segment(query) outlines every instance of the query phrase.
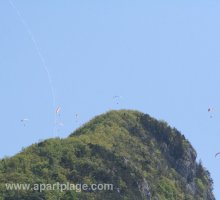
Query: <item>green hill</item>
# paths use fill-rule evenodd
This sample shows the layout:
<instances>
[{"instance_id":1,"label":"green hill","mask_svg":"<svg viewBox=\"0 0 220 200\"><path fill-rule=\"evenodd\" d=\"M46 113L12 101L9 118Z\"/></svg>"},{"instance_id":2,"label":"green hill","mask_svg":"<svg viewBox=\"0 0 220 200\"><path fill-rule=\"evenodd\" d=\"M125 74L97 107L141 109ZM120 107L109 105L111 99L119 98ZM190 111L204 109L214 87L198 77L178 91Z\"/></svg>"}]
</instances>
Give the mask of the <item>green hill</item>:
<instances>
[{"instance_id":1,"label":"green hill","mask_svg":"<svg viewBox=\"0 0 220 200\"><path fill-rule=\"evenodd\" d=\"M179 131L168 126L166 122L156 120L148 115L136 111L124 110L118 111L111 111L95 118L77 130L65 139L56 138L43 141L32 145L16 155L10 158L5 158L0 161L0 200L53 200L57 199L64 200L120 200L213 200L215 199L212 193L212 181L208 172L201 164L196 162L196 153L191 145ZM87 184L88 188L80 192L75 190L61 191L57 189L53 190L48 186L59 183L82 184ZM113 184L113 190L93 190L90 186L93 184L104 184ZM10 190L5 188L10 184L30 184L32 188L28 190L23 188L22 190L14 189ZM36 184L48 184L47 189L40 191Z\"/></svg>"}]
</instances>

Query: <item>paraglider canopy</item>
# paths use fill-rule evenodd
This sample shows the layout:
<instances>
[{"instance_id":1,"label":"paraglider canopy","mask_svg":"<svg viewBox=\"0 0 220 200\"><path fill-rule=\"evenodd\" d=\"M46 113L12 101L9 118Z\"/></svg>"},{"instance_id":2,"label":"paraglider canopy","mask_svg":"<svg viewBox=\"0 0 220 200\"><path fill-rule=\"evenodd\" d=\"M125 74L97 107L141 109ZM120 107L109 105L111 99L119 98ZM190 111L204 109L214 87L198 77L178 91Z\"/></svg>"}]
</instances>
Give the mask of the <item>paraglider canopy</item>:
<instances>
[{"instance_id":1,"label":"paraglider canopy","mask_svg":"<svg viewBox=\"0 0 220 200\"><path fill-rule=\"evenodd\" d=\"M56 124L59 126L64 126L63 122L57 122Z\"/></svg>"},{"instance_id":2,"label":"paraglider canopy","mask_svg":"<svg viewBox=\"0 0 220 200\"><path fill-rule=\"evenodd\" d=\"M25 118L20 120L22 122L29 121L29 119Z\"/></svg>"},{"instance_id":3,"label":"paraglider canopy","mask_svg":"<svg viewBox=\"0 0 220 200\"><path fill-rule=\"evenodd\" d=\"M219 154L220 156L220 152L219 152L215 154L215 156L216 158Z\"/></svg>"},{"instance_id":4,"label":"paraglider canopy","mask_svg":"<svg viewBox=\"0 0 220 200\"><path fill-rule=\"evenodd\" d=\"M112 97L114 98L112 99L122 98L122 96L116 95Z\"/></svg>"},{"instance_id":5,"label":"paraglider canopy","mask_svg":"<svg viewBox=\"0 0 220 200\"><path fill-rule=\"evenodd\" d=\"M208 113L209 112L213 111L213 108L209 107L208 109Z\"/></svg>"},{"instance_id":6,"label":"paraglider canopy","mask_svg":"<svg viewBox=\"0 0 220 200\"><path fill-rule=\"evenodd\" d=\"M59 114L61 110L61 107L57 107L56 112L56 114Z\"/></svg>"}]
</instances>

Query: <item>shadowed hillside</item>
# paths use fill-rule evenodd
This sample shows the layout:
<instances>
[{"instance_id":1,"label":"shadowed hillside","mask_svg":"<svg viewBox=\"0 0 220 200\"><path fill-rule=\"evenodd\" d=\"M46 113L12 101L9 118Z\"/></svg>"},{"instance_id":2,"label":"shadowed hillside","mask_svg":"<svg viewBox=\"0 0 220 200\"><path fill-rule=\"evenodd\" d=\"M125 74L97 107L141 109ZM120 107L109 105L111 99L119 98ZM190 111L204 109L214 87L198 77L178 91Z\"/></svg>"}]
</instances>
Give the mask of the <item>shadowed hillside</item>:
<instances>
[{"instance_id":1,"label":"shadowed hillside","mask_svg":"<svg viewBox=\"0 0 220 200\"><path fill-rule=\"evenodd\" d=\"M10 158L5 158L0 161L0 200L13 200L17 199L28 200L36 200L40 199L51 200L57 199L64 200L72 199L77 200L144 200L213 200L215 199L212 193L212 181L208 172L201 164L196 162L196 153L191 145L179 131L171 127L162 121L158 121L145 114L135 111L121 110L119 111L111 111L95 118L77 130L65 139L56 138L47 140L30 146L15 156ZM90 188L80 192L75 191L45 190L41 191L37 190L6 190L6 183L27 183L32 186L36 184L52 184L58 183L85 184L89 185L96 184L113 184L113 190L97 190L95 191Z\"/></svg>"}]
</instances>

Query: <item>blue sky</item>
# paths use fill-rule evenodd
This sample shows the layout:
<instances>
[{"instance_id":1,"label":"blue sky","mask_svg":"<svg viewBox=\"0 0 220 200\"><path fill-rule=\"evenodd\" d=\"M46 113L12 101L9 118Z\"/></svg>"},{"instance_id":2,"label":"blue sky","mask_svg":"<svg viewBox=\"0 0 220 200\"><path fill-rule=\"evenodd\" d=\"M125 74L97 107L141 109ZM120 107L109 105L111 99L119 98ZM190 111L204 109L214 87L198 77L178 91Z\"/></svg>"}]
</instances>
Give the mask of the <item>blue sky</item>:
<instances>
[{"instance_id":1,"label":"blue sky","mask_svg":"<svg viewBox=\"0 0 220 200\"><path fill-rule=\"evenodd\" d=\"M90 1L51 1L33 1L22 0L13 2L23 17L20 17L9 1L0 1L0 67L1 113L0 117L1 125L0 157L15 155L24 147L40 140L56 136L67 137L71 132L94 116L112 109L119 109L123 108L139 110L149 114L158 119L163 119L183 133L193 145L204 165L211 173L214 183L216 199L220 199L220 193L217 189L220 185L220 175L219 171L220 159L214 157L215 153L219 151L220 119L220 66L220 2L214 0L208 1L191 1L187 0L183 2L171 1L148 1L140 0L136 1L122 0L102 1L98 0ZM62 107L59 120L63 122L63 127L57 127L54 133L54 113L57 106ZM120 95L119 105L111 98L116 95ZM207 111L210 106L214 108L212 119ZM25 126L19 121L23 118L30 119ZM45 67L49 70L49 75L52 81L51 86ZM30 35L30 30L33 35L36 45ZM51 87L54 91L54 100L52 94ZM78 113L78 120L74 117ZM37 49L40 48L40 56ZM24 21L28 26L24 26Z\"/></svg>"}]
</instances>

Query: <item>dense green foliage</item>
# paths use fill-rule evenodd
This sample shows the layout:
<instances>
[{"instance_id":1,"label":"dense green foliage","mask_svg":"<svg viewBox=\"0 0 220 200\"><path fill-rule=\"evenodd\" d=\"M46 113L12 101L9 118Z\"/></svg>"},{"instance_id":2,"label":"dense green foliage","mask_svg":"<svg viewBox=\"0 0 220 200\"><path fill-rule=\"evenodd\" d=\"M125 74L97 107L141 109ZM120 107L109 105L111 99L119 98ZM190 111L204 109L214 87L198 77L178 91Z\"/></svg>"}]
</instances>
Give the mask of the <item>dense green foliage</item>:
<instances>
[{"instance_id":1,"label":"dense green foliage","mask_svg":"<svg viewBox=\"0 0 220 200\"><path fill-rule=\"evenodd\" d=\"M63 139L58 138L46 140L28 147L14 157L1 159L0 164L0 200L35 200L39 199L53 200L57 199L64 200L72 199L77 200L115 200L119 199L128 200L146 200L150 199L167 200L214 200L212 192L212 181L208 172L203 167L201 163L196 163L196 155L195 151L183 135L174 128L169 127L165 122L158 121L147 115L134 111L120 110L122 111L112 111L97 117L71 134L69 138ZM109 183L114 185L113 191L84 191L80 192L72 191L68 191L62 192L58 190L52 191L48 191L6 190L5 183L27 183L31 184L40 183L49 183L53 184L57 182L64 183L81 183L92 184Z\"/></svg>"}]
</instances>

